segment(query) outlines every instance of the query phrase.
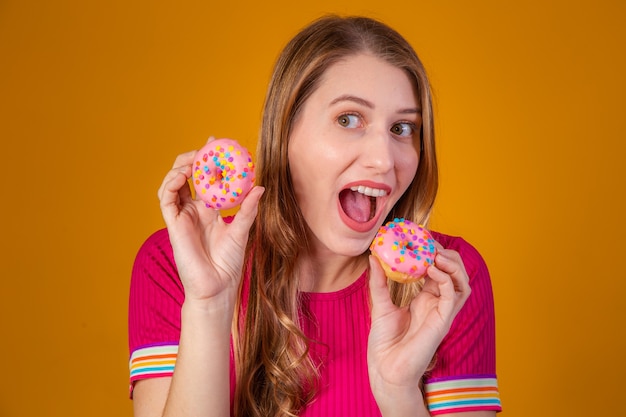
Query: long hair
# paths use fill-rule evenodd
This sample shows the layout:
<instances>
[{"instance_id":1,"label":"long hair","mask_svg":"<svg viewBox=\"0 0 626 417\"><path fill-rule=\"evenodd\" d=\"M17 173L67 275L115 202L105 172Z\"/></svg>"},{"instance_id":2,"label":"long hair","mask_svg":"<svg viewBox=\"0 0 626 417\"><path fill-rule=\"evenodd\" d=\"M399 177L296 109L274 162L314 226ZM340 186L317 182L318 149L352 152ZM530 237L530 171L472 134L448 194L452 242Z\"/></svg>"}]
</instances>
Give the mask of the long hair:
<instances>
[{"instance_id":1,"label":"long hair","mask_svg":"<svg viewBox=\"0 0 626 417\"><path fill-rule=\"evenodd\" d=\"M293 123L307 99L316 89L324 72L337 61L361 53L370 53L405 71L415 86L421 107L422 125L419 140L415 145L420 152L417 172L410 186L388 215L388 219L403 217L426 224L436 195L438 180L435 153L431 93L425 70L414 50L402 36L384 24L368 18L327 16L312 23L295 36L285 47L278 59L267 92L257 153L256 179L258 184L265 187L258 214L250 233L247 251L249 282L244 279L233 326L237 379L234 410L237 417L294 416L314 397L318 373L309 353L309 342L301 329L300 322L303 312L299 311L297 264L300 255L307 250L306 225L296 200L288 164L289 137ZM390 292L396 305L406 305L420 289L413 285L390 283Z\"/></svg>"}]
</instances>

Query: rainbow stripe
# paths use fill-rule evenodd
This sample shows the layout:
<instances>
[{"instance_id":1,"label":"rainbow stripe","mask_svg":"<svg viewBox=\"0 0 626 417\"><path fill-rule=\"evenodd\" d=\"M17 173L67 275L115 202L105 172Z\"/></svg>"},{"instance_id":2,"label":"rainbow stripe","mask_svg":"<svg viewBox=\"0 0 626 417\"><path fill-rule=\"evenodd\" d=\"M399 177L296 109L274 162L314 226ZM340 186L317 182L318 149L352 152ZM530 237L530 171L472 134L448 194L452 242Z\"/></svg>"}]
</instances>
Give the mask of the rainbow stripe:
<instances>
[{"instance_id":1,"label":"rainbow stripe","mask_svg":"<svg viewBox=\"0 0 626 417\"><path fill-rule=\"evenodd\" d=\"M152 377L172 376L178 352L178 345L160 345L141 348L134 351L131 356L129 363L130 373L130 378L131 382L141 379Z\"/></svg>"},{"instance_id":2,"label":"rainbow stripe","mask_svg":"<svg viewBox=\"0 0 626 417\"><path fill-rule=\"evenodd\" d=\"M425 385L426 397L429 409L432 415L479 410L492 410L501 411L501 404L496 377L480 376L460 379L450 379L435 381L430 381Z\"/></svg>"}]
</instances>

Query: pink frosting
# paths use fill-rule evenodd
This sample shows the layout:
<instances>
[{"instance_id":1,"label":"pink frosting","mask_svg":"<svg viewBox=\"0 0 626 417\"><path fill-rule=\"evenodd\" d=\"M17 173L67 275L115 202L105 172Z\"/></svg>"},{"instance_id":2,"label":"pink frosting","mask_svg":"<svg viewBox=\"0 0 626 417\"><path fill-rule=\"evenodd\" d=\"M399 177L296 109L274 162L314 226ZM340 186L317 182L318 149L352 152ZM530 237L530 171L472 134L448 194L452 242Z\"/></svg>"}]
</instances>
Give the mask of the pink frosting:
<instances>
[{"instance_id":1,"label":"pink frosting","mask_svg":"<svg viewBox=\"0 0 626 417\"><path fill-rule=\"evenodd\" d=\"M250 152L235 140L223 138L211 141L198 151L194 159L193 166L192 178L197 197L206 203L207 207L218 209L228 209L239 205L254 184L254 166Z\"/></svg>"},{"instance_id":2,"label":"pink frosting","mask_svg":"<svg viewBox=\"0 0 626 417\"><path fill-rule=\"evenodd\" d=\"M435 241L430 233L422 226L401 218L397 218L380 228L370 247L371 251L375 253L388 267L393 272L408 275L414 279L420 279L425 275L428 267L433 264L436 253Z\"/></svg>"}]
</instances>

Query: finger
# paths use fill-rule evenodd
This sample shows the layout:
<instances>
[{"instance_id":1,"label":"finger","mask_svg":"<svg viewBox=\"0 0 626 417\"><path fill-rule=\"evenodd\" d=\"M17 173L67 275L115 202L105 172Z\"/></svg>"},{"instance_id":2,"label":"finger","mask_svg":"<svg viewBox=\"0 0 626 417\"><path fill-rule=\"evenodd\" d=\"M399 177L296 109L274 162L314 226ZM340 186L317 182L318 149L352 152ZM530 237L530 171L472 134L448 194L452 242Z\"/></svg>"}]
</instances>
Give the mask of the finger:
<instances>
[{"instance_id":1,"label":"finger","mask_svg":"<svg viewBox=\"0 0 626 417\"><path fill-rule=\"evenodd\" d=\"M428 271L428 275L433 281L437 283L437 288L439 292L440 307L439 309L442 315L451 313L454 316L461 308L471 293L471 289L469 285L469 280L459 256L457 262L460 262L460 266L457 266L452 273L442 270L436 260L434 266L429 267Z\"/></svg>"},{"instance_id":2,"label":"finger","mask_svg":"<svg viewBox=\"0 0 626 417\"><path fill-rule=\"evenodd\" d=\"M165 190L166 184L168 184L174 179L181 175L185 177L185 182L191 175L191 165L185 165L183 166L179 166L170 170L166 175L163 180L157 192L157 196L161 201Z\"/></svg>"},{"instance_id":3,"label":"finger","mask_svg":"<svg viewBox=\"0 0 626 417\"><path fill-rule=\"evenodd\" d=\"M246 196L243 201L231 225L232 227L232 232L238 240L245 240L247 237L250 229L257 215L259 202L266 188L259 186L254 186Z\"/></svg>"},{"instance_id":4,"label":"finger","mask_svg":"<svg viewBox=\"0 0 626 417\"><path fill-rule=\"evenodd\" d=\"M188 179L191 175L191 169L193 161L196 151L190 151L185 153L184 153L177 156L172 166L172 168L165 177L160 186L157 192L159 199L161 199L165 184L178 175L179 172L183 172Z\"/></svg>"},{"instance_id":5,"label":"finger","mask_svg":"<svg viewBox=\"0 0 626 417\"><path fill-rule=\"evenodd\" d=\"M441 316L448 318L451 320L457 304L457 299L453 280L450 275L434 266L428 267L428 276L425 285L435 286L436 288L430 288L429 292L437 295L438 299L438 309Z\"/></svg>"},{"instance_id":6,"label":"finger","mask_svg":"<svg viewBox=\"0 0 626 417\"><path fill-rule=\"evenodd\" d=\"M464 265L460 254L456 251L449 249L441 249L437 251L437 255L435 261L441 264L440 269L445 268L446 272L452 272L457 269L461 268L464 269Z\"/></svg>"},{"instance_id":7,"label":"finger","mask_svg":"<svg viewBox=\"0 0 626 417\"><path fill-rule=\"evenodd\" d=\"M187 180L188 178L187 173L183 170L172 170L166 177L159 191L160 204L162 213L166 222L178 215L179 209L181 202L181 194L180 192L183 187L187 187L187 193L189 193Z\"/></svg>"},{"instance_id":8,"label":"finger","mask_svg":"<svg viewBox=\"0 0 626 417\"><path fill-rule=\"evenodd\" d=\"M172 169L177 169L183 166L191 165L193 162L193 160L198 151L197 150L193 150L184 153L177 156L173 164Z\"/></svg>"},{"instance_id":9,"label":"finger","mask_svg":"<svg viewBox=\"0 0 626 417\"><path fill-rule=\"evenodd\" d=\"M459 253L452 250L440 250L435 258L435 266L442 271L450 275L454 282L455 287L460 291L465 291L469 289L469 278L465 268L465 266Z\"/></svg>"},{"instance_id":10,"label":"finger","mask_svg":"<svg viewBox=\"0 0 626 417\"><path fill-rule=\"evenodd\" d=\"M424 283L420 292L430 293L431 294L436 297L439 297L440 293L437 281L432 280L427 274L424 278Z\"/></svg>"},{"instance_id":11,"label":"finger","mask_svg":"<svg viewBox=\"0 0 626 417\"><path fill-rule=\"evenodd\" d=\"M369 259L370 268L369 271L369 281L370 293L372 304L372 318L379 316L390 309L394 307L389 291L387 278L381 265L379 260L374 256L370 254Z\"/></svg>"}]
</instances>

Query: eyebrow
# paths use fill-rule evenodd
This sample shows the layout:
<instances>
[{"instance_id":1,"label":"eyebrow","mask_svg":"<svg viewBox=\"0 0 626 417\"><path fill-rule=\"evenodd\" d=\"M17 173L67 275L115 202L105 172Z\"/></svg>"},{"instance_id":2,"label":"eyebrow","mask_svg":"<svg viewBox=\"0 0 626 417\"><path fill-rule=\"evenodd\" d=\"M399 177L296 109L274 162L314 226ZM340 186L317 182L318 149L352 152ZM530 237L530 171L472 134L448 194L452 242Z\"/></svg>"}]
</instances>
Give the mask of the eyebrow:
<instances>
[{"instance_id":1,"label":"eyebrow","mask_svg":"<svg viewBox=\"0 0 626 417\"><path fill-rule=\"evenodd\" d=\"M372 109L375 107L374 104L366 100L356 96L348 95L343 95L338 97L331 101L330 105L333 105L340 102L347 101L355 102L356 103Z\"/></svg>"},{"instance_id":2,"label":"eyebrow","mask_svg":"<svg viewBox=\"0 0 626 417\"><path fill-rule=\"evenodd\" d=\"M375 107L373 103L369 101L359 97L351 95L342 95L332 100L330 103L331 106L338 103L346 101L353 102L364 106L373 110ZM416 107L414 108L409 108L403 109L398 111L398 113L403 114L421 114L421 107Z\"/></svg>"}]
</instances>

